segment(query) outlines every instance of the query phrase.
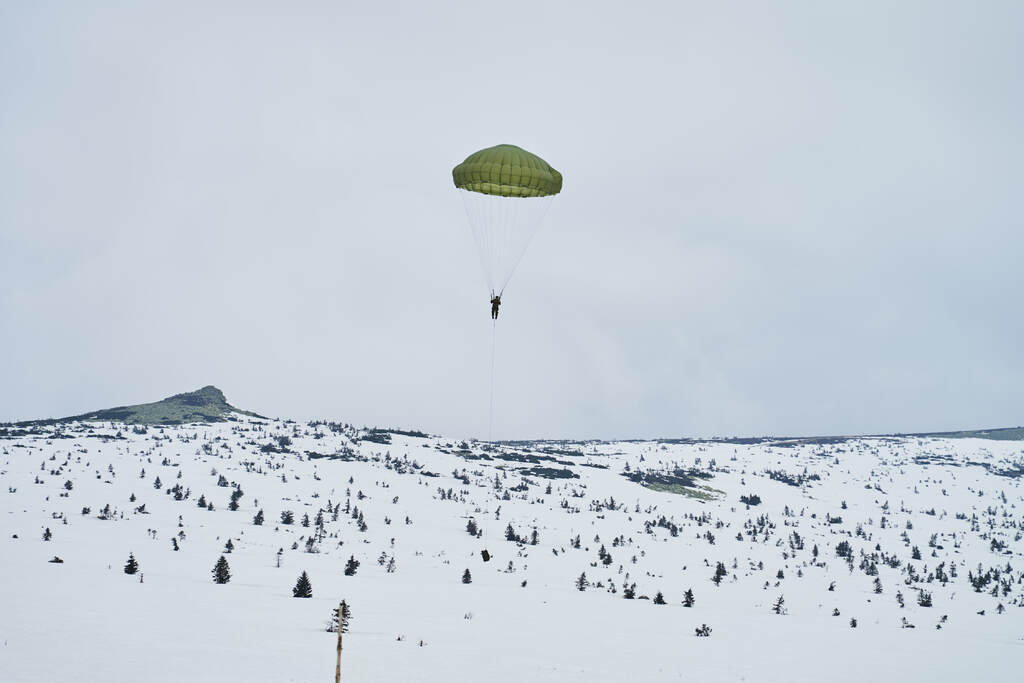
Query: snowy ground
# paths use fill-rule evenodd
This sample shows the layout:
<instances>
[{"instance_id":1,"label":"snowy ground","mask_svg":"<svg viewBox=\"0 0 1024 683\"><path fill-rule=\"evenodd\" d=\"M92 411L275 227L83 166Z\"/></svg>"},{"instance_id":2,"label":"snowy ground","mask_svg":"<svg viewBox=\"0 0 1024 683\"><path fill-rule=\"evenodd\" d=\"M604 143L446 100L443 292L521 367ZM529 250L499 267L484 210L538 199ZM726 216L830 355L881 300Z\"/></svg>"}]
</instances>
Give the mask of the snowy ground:
<instances>
[{"instance_id":1,"label":"snowy ground","mask_svg":"<svg viewBox=\"0 0 1024 683\"><path fill-rule=\"evenodd\" d=\"M1024 654L1022 442L869 438L823 443L542 443L497 448L442 439L244 417L223 424L141 429L115 424L77 424L0 433L0 681L333 681L336 637L323 628L342 597L352 606L351 631L344 636L343 680L354 681L908 681L1018 681ZM302 570L312 579L313 599L293 599L291 590ZM217 586L210 572L222 553L230 563L231 582ZM362 563L354 577L342 574L350 555ZM140 564L138 575L122 571L131 551ZM738 499L752 493L763 501L749 508ZM591 585L581 593L574 584L583 571ZM238 511L229 510L232 491L241 488ZM471 517L483 532L478 538L465 531ZM726 572L718 586L711 580L720 561ZM509 523L525 543L504 539ZM836 554L843 541L850 545L850 561ZM687 588L694 593L694 607L681 605ZM285 509L294 512L294 525L280 523ZM703 623L712 628L710 637L694 636ZM606 565L597 554L602 545L613 558ZM635 584L635 599L624 599L624 588ZM781 615L771 608L784 595ZM652 603L659 590L668 604ZM197 506L200 495L215 509Z\"/></svg>"}]
</instances>

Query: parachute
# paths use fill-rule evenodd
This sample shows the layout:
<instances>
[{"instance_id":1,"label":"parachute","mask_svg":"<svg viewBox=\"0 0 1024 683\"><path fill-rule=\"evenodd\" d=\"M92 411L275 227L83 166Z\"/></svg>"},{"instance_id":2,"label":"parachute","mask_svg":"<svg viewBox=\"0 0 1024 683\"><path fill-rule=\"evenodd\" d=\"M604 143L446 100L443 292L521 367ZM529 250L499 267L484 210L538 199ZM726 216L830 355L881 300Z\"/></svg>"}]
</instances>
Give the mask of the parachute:
<instances>
[{"instance_id":1,"label":"parachute","mask_svg":"<svg viewBox=\"0 0 1024 683\"><path fill-rule=\"evenodd\" d=\"M514 145L502 144L475 152L452 170L454 184L462 197L491 297L492 339L488 441L491 437L494 409L494 383L496 324L502 294L533 236L543 220L553 198L562 189L562 175L541 158ZM486 563L491 557L485 549L481 555Z\"/></svg>"},{"instance_id":2,"label":"parachute","mask_svg":"<svg viewBox=\"0 0 1024 683\"><path fill-rule=\"evenodd\" d=\"M463 199L469 223L477 248L485 278L492 297L500 297L543 219L553 198L562 189L562 175L541 158L514 145L502 144L473 153L452 170L453 181Z\"/></svg>"}]
</instances>

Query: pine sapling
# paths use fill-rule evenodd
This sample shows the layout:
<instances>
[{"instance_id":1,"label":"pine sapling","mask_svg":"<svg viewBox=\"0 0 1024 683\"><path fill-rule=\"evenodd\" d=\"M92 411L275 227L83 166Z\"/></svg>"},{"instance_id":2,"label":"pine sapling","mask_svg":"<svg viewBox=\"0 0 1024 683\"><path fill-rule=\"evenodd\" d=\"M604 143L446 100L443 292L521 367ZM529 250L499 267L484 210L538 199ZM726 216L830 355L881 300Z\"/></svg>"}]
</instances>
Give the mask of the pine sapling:
<instances>
[{"instance_id":1,"label":"pine sapling","mask_svg":"<svg viewBox=\"0 0 1024 683\"><path fill-rule=\"evenodd\" d=\"M231 577L229 565L225 557L221 555L212 572L216 584L225 584L229 582Z\"/></svg>"},{"instance_id":2,"label":"pine sapling","mask_svg":"<svg viewBox=\"0 0 1024 683\"><path fill-rule=\"evenodd\" d=\"M312 598L312 586L306 571L303 571L293 589L293 597L300 598Z\"/></svg>"}]
</instances>

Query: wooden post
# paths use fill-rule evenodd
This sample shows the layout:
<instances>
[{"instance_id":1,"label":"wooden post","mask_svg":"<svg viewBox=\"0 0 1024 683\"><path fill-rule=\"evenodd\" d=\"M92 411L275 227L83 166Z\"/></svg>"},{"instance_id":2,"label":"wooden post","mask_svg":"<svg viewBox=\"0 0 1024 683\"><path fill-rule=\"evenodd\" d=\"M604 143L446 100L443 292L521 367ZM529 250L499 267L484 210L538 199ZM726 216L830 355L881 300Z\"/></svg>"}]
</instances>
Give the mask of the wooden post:
<instances>
[{"instance_id":1,"label":"wooden post","mask_svg":"<svg viewBox=\"0 0 1024 683\"><path fill-rule=\"evenodd\" d=\"M341 662L342 642L343 620L343 604L339 604L338 613L338 625L337 656L335 683L341 683L341 670L340 666Z\"/></svg>"}]
</instances>

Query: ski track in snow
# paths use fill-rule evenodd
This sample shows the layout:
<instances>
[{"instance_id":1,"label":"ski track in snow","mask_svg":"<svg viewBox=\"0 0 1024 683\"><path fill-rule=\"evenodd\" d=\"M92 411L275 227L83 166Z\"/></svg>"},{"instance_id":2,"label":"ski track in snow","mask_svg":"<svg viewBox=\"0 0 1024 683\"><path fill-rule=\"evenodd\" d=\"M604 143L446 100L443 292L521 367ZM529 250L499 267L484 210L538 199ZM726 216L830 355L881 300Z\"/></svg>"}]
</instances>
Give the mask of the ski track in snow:
<instances>
[{"instance_id":1,"label":"ski track in snow","mask_svg":"<svg viewBox=\"0 0 1024 683\"><path fill-rule=\"evenodd\" d=\"M239 417L226 423L137 429L122 424L92 423L9 430L0 447L0 682L23 683L62 681L333 681L336 635L324 631L332 610L343 597L352 608L351 631L344 636L342 680L386 682L567 681L1017 681L1024 650L1022 479L1011 476L1024 460L1022 442L920 438L859 438L828 444L616 442L548 443L495 447L440 438L375 433L344 426ZM629 472L689 471L711 476L693 481L720 492L711 501L647 488L622 475ZM231 581L214 585L210 573L229 538ZM314 598L294 599L290 591L304 569L312 581ZM550 479L520 472L533 466L569 470L579 477ZM330 503L340 514L324 511L323 538L306 551L316 515ZM821 476L794 486L769 478L768 471ZM505 540L507 524L527 540L536 528L538 545ZM991 580L977 593L969 582L980 566ZM138 559L141 577L122 572L130 551ZM350 555L362 563L354 577L342 574ZM344 509L347 502L363 513L366 531ZM227 509L235 485L243 491L237 512ZM718 587L711 580L718 561L728 572ZM852 548L852 564L836 554L843 540ZM573 584L583 571L592 585L582 593ZM758 494L763 503L747 508L738 497ZM471 517L484 533L476 539L465 531ZM396 562L393 574L377 561L382 553ZM680 604L687 588L696 596L692 609ZM626 584L636 584L636 600L622 599ZM286 452L272 452L281 436L291 439ZM917 604L921 589L932 596L931 608ZM613 558L607 566L597 556L602 544ZM294 511L295 524L281 524L283 510ZM707 623L711 637L695 637L695 628ZM196 505L201 495L215 506L212 511ZM874 593L873 561L883 589ZM666 606L649 600L662 590ZM784 614L771 608L784 595ZM98 518L109 503L112 519ZM252 524L261 508L266 522ZM468 567L473 583L460 581Z\"/></svg>"}]
</instances>

